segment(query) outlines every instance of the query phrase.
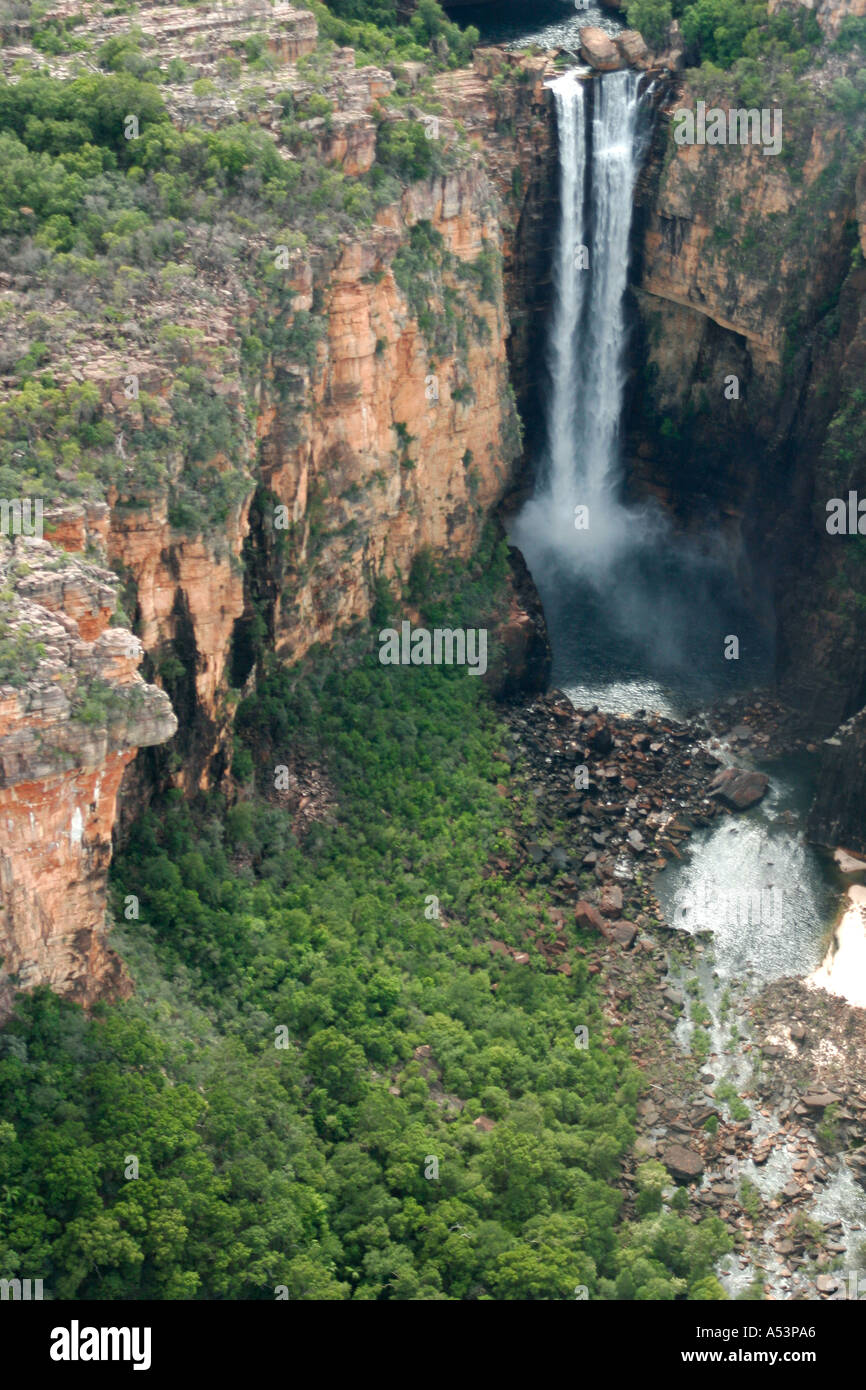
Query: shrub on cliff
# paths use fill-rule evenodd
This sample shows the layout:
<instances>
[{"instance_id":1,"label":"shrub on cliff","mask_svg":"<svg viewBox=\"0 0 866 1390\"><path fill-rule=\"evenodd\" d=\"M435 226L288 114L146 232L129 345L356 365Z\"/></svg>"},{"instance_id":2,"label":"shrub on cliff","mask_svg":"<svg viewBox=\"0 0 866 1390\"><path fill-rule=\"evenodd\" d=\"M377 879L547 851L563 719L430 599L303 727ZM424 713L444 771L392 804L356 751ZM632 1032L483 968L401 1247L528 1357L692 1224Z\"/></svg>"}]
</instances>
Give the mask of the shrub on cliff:
<instances>
[{"instance_id":1,"label":"shrub on cliff","mask_svg":"<svg viewBox=\"0 0 866 1390\"><path fill-rule=\"evenodd\" d=\"M126 117L134 112L141 133L154 124L169 122L159 89L124 72L116 75L87 74L65 83L41 74L23 77L16 84L0 80L0 130L12 130L31 150L57 155L73 152L84 142L111 150L121 166L132 163L137 142L126 137Z\"/></svg>"},{"instance_id":2,"label":"shrub on cliff","mask_svg":"<svg viewBox=\"0 0 866 1390\"><path fill-rule=\"evenodd\" d=\"M437 141L429 139L424 125L420 121L387 120L380 123L377 134L377 164L382 171L393 174L405 182L427 179L442 169L442 155Z\"/></svg>"},{"instance_id":3,"label":"shrub on cliff","mask_svg":"<svg viewBox=\"0 0 866 1390\"><path fill-rule=\"evenodd\" d=\"M627 17L630 27L639 30L648 44L655 48L661 48L665 42L672 17L671 0L630 0L627 6Z\"/></svg>"},{"instance_id":4,"label":"shrub on cliff","mask_svg":"<svg viewBox=\"0 0 866 1390\"><path fill-rule=\"evenodd\" d=\"M376 62L393 66L408 60L424 61L434 68L455 67L468 63L481 35L472 25L464 29L450 21L437 0L420 0L408 23L397 22L396 0L328 0L327 5L319 0L308 0L309 6L317 16L320 37L355 48L357 65Z\"/></svg>"},{"instance_id":5,"label":"shrub on cliff","mask_svg":"<svg viewBox=\"0 0 866 1390\"><path fill-rule=\"evenodd\" d=\"M680 27L685 40L699 60L728 69L741 58L770 59L798 72L808 63L811 50L822 42L823 34L814 14L801 7L791 8L782 7L774 14L769 13L766 0L696 0L692 3L675 0L674 10L680 17Z\"/></svg>"}]
</instances>

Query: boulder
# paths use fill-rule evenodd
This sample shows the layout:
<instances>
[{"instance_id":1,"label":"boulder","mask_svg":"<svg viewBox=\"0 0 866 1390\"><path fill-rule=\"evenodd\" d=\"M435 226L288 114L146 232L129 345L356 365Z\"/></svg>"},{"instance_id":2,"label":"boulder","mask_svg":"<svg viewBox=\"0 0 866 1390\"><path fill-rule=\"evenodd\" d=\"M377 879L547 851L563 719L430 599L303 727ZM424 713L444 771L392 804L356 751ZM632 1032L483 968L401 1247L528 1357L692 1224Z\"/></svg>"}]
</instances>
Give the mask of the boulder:
<instances>
[{"instance_id":1,"label":"boulder","mask_svg":"<svg viewBox=\"0 0 866 1390\"><path fill-rule=\"evenodd\" d=\"M508 60L506 51L499 47L479 47L474 50L473 59L473 68L483 76L489 78L496 76L502 69Z\"/></svg>"},{"instance_id":2,"label":"boulder","mask_svg":"<svg viewBox=\"0 0 866 1390\"><path fill-rule=\"evenodd\" d=\"M717 798L734 809L739 810L747 809L761 800L768 790L769 780L766 774L733 767L726 767L719 771L713 779L708 790L708 795Z\"/></svg>"},{"instance_id":3,"label":"boulder","mask_svg":"<svg viewBox=\"0 0 866 1390\"><path fill-rule=\"evenodd\" d=\"M580 55L593 68L600 71L611 71L621 68L624 64L621 56L611 38L600 28L593 26L585 26L579 30Z\"/></svg>"},{"instance_id":4,"label":"boulder","mask_svg":"<svg viewBox=\"0 0 866 1390\"><path fill-rule=\"evenodd\" d=\"M579 900L575 907L575 918L578 928L599 931L603 931L606 925L604 920L596 907L584 900Z\"/></svg>"},{"instance_id":5,"label":"boulder","mask_svg":"<svg viewBox=\"0 0 866 1390\"><path fill-rule=\"evenodd\" d=\"M840 1098L839 1096L826 1090L816 1089L802 1096L802 1104L808 1109L822 1109L839 1102Z\"/></svg>"},{"instance_id":6,"label":"boulder","mask_svg":"<svg viewBox=\"0 0 866 1390\"><path fill-rule=\"evenodd\" d=\"M601 914L605 917L615 919L619 917L623 907L623 896L621 888L617 884L610 883L605 886L601 895L600 908Z\"/></svg>"},{"instance_id":7,"label":"boulder","mask_svg":"<svg viewBox=\"0 0 866 1390\"><path fill-rule=\"evenodd\" d=\"M839 847L834 853L834 860L843 874L851 874L866 871L866 858L851 853Z\"/></svg>"},{"instance_id":8,"label":"boulder","mask_svg":"<svg viewBox=\"0 0 866 1390\"><path fill-rule=\"evenodd\" d=\"M627 65L632 66L643 66L649 57L649 50L641 34L635 30L625 30L614 37L614 43Z\"/></svg>"},{"instance_id":9,"label":"boulder","mask_svg":"<svg viewBox=\"0 0 866 1390\"><path fill-rule=\"evenodd\" d=\"M613 738L610 727L604 721L600 721L589 731L588 741L592 749L597 752L603 754L607 753L612 746Z\"/></svg>"},{"instance_id":10,"label":"boulder","mask_svg":"<svg viewBox=\"0 0 866 1390\"><path fill-rule=\"evenodd\" d=\"M664 1165L673 1176L690 1181L695 1179L703 1173L704 1167L703 1161L700 1155L682 1145L674 1144L665 1150L662 1159Z\"/></svg>"},{"instance_id":11,"label":"boulder","mask_svg":"<svg viewBox=\"0 0 866 1390\"><path fill-rule=\"evenodd\" d=\"M632 923L624 919L614 923L607 931L608 938L625 948L631 947L637 933L637 927Z\"/></svg>"}]
</instances>

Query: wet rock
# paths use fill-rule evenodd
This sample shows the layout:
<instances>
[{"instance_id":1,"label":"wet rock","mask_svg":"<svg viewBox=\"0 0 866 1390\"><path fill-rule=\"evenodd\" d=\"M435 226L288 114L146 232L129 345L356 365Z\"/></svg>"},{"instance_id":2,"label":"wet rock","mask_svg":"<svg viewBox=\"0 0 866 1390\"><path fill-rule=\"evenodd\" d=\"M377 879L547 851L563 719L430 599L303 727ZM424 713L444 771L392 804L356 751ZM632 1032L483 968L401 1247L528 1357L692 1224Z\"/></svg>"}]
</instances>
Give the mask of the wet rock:
<instances>
[{"instance_id":1,"label":"wet rock","mask_svg":"<svg viewBox=\"0 0 866 1390\"><path fill-rule=\"evenodd\" d=\"M768 790L769 778L764 773L729 767L721 770L713 779L708 790L708 795L717 798L734 809L739 810L747 809L761 800Z\"/></svg>"},{"instance_id":2,"label":"wet rock","mask_svg":"<svg viewBox=\"0 0 866 1390\"><path fill-rule=\"evenodd\" d=\"M609 725L602 721L595 724L589 733L588 740L591 748L597 753L604 754L611 749L613 742L613 736Z\"/></svg>"}]
</instances>

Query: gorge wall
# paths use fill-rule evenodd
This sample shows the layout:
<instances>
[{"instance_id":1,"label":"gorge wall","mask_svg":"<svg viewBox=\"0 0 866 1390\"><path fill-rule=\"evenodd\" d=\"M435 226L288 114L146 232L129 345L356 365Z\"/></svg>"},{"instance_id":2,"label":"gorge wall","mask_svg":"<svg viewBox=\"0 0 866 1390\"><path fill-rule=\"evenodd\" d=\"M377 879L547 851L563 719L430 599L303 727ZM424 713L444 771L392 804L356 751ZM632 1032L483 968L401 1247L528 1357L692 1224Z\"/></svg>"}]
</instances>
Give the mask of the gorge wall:
<instances>
[{"instance_id":1,"label":"gorge wall","mask_svg":"<svg viewBox=\"0 0 866 1390\"><path fill-rule=\"evenodd\" d=\"M234 709L266 648L289 664L370 612L381 583L401 584L424 549L470 557L501 498L516 484L522 432L510 375L528 400L537 373L537 298L544 293L548 203L555 191L555 135L543 82L546 59L478 53L474 68L430 77L421 64L408 64L399 85L385 69L356 66L353 50L318 43L314 16L284 5L238 15L157 8L136 15L164 66L181 55L197 82L168 87L166 102L173 130L232 131L240 120L300 168L310 210L288 234L255 224L253 182L200 226L194 218L172 232L171 264L155 266L126 244L123 266L106 265L110 297L131 307L102 314L74 276L55 281L40 303L40 254L31 241L2 278L8 362L19 362L32 334L33 307L51 306L48 355L69 438L69 455L87 463L55 471L60 487L47 499L45 542L16 536L9 543L8 573L20 606L34 585L22 567L34 546L76 577L78 638L51 585L39 589L39 622L20 648L15 690L3 685L2 787L7 813L2 869L3 1010L14 985L47 984L84 1002L125 989L119 965L105 946L106 875L114 829L141 810L155 789L172 785L186 792L228 783ZM532 584L515 556L511 605L500 634L509 661L495 676L505 690L545 682L549 650ZM12 429L49 440L56 459L65 441L47 392L40 421L13 416ZM94 680L100 690L75 723L56 690ZM376 157L421 129L421 152L392 154L379 185L367 179ZM247 72L247 46L254 35L267 40L271 72ZM30 50L24 23L4 60L21 62ZM82 496L81 476L88 464L99 481ZM124 24L99 18L100 40ZM3 634L4 654L15 651L15 625ZM23 384L17 366L3 381L13 392ZM143 653L146 685L133 671ZM119 596L116 627L104 628ZM236 83L226 95L227 57ZM314 214L330 198L343 208ZM36 641L50 620L51 644ZM124 642L137 657L117 658Z\"/></svg>"},{"instance_id":2,"label":"gorge wall","mask_svg":"<svg viewBox=\"0 0 866 1390\"><path fill-rule=\"evenodd\" d=\"M631 491L658 496L687 530L722 528L741 555L743 584L772 586L777 616L777 677L781 695L799 710L813 737L828 737L866 704L863 616L866 594L863 542L857 535L828 535L827 503L863 486L866 441L863 420L864 316L866 312L866 174L862 107L844 111L833 101L833 84L847 69L809 71L780 95L743 95L733 79L680 76L660 93L653 144L637 193L629 450ZM866 783L857 719L823 750L825 765L810 828L817 838L864 848ZM784 148L778 156L765 156L760 145L676 145L670 130L674 111L702 100L710 107L781 106ZM848 7L820 7L818 19L834 35Z\"/></svg>"}]
</instances>

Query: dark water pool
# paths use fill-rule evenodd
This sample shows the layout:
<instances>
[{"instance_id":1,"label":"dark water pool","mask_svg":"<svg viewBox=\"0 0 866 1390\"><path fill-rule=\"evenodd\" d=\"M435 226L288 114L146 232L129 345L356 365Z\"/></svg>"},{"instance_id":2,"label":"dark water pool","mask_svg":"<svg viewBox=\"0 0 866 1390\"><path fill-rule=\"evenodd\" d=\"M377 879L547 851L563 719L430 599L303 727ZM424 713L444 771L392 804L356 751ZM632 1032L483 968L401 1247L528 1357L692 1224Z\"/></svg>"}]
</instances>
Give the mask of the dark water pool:
<instances>
[{"instance_id":1,"label":"dark water pool","mask_svg":"<svg viewBox=\"0 0 866 1390\"><path fill-rule=\"evenodd\" d=\"M721 563L671 549L628 556L592 582L546 564L544 558L525 554L542 598L554 652L553 683L567 692L576 705L596 704L612 711L632 713L640 708L682 718L726 695L770 684L773 670L774 630L772 614L759 583L744 595L740 580Z\"/></svg>"},{"instance_id":2,"label":"dark water pool","mask_svg":"<svg viewBox=\"0 0 866 1390\"><path fill-rule=\"evenodd\" d=\"M485 42L521 47L537 44L541 48L569 47L577 49L579 28L586 25L600 27L611 34L621 31L624 25L612 11L603 8L589 0L585 8L577 9L572 0L495 0L492 4L461 6L450 10L450 17L463 26L472 25L478 28Z\"/></svg>"}]
</instances>

